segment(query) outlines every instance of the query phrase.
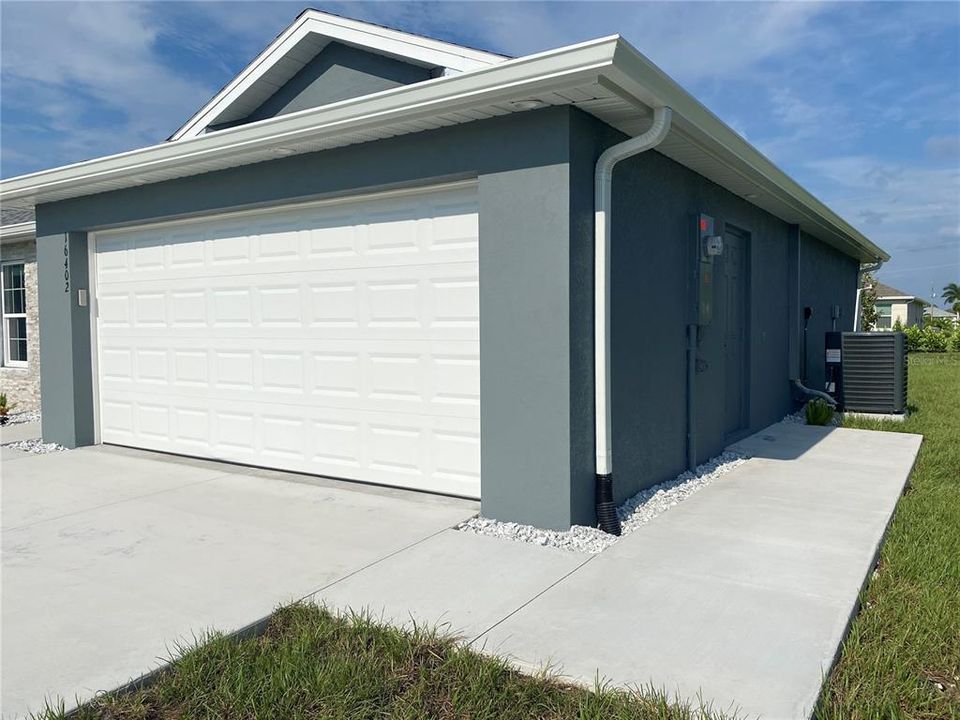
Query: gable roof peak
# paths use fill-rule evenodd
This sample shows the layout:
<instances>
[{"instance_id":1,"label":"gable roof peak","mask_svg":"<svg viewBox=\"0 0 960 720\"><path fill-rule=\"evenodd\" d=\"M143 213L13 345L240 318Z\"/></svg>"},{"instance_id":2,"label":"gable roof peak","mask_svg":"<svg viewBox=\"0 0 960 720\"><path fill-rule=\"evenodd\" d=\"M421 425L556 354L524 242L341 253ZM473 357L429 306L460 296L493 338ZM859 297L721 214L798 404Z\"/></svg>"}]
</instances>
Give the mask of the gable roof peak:
<instances>
[{"instance_id":1,"label":"gable roof peak","mask_svg":"<svg viewBox=\"0 0 960 720\"><path fill-rule=\"evenodd\" d=\"M506 56L479 50L313 9L308 7L252 61L167 140L174 141L203 135L211 125L224 124L243 118L298 72L329 44L336 42L419 66L438 70L442 74L456 74L491 66L510 59Z\"/></svg>"}]
</instances>

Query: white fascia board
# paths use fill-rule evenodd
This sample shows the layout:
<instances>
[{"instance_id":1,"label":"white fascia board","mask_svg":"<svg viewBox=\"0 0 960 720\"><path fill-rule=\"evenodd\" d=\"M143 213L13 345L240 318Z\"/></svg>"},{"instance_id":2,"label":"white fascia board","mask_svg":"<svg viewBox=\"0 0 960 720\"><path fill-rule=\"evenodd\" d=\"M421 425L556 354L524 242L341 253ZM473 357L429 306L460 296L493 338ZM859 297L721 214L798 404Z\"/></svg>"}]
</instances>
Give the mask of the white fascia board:
<instances>
[{"instance_id":1,"label":"white fascia board","mask_svg":"<svg viewBox=\"0 0 960 720\"><path fill-rule=\"evenodd\" d=\"M601 72L611 65L618 37L613 36L569 47L520 58L461 75L438 78L324 106L305 110L175 142L169 142L0 181L0 201L9 202L21 198L31 198L41 203L45 194L70 189L78 190L75 196L84 195L83 187L96 179L126 180L135 185L134 179L152 171L188 165L206 160L281 147L303 140L341 133L356 133L396 122L428 118L435 114L453 112L483 102L507 101L535 92L595 81Z\"/></svg>"},{"instance_id":2,"label":"white fascia board","mask_svg":"<svg viewBox=\"0 0 960 720\"><path fill-rule=\"evenodd\" d=\"M199 136L272 67L281 60L308 34L315 33L332 40L429 67L442 67L459 73L490 66L506 61L507 57L472 49L314 10L307 10L278 37L212 99L171 136L171 141Z\"/></svg>"},{"instance_id":3,"label":"white fascia board","mask_svg":"<svg viewBox=\"0 0 960 720\"><path fill-rule=\"evenodd\" d=\"M27 222L8 225L0 227L0 243L7 243L18 242L35 238L36 232L36 227L35 222Z\"/></svg>"},{"instance_id":4,"label":"white fascia board","mask_svg":"<svg viewBox=\"0 0 960 720\"><path fill-rule=\"evenodd\" d=\"M631 95L652 108L662 104L674 110L674 127L684 138L732 169L795 209L797 213L808 218L809 225L856 250L863 261L887 260L891 257L796 182L627 42L621 41L617 49L614 66L607 76Z\"/></svg>"},{"instance_id":5,"label":"white fascia board","mask_svg":"<svg viewBox=\"0 0 960 720\"><path fill-rule=\"evenodd\" d=\"M445 67L463 72L501 63L511 58L503 55L475 49L381 26L309 9L303 14L309 21L311 29L320 34L345 43L360 46L391 55L399 59L410 59L426 65Z\"/></svg>"}]
</instances>

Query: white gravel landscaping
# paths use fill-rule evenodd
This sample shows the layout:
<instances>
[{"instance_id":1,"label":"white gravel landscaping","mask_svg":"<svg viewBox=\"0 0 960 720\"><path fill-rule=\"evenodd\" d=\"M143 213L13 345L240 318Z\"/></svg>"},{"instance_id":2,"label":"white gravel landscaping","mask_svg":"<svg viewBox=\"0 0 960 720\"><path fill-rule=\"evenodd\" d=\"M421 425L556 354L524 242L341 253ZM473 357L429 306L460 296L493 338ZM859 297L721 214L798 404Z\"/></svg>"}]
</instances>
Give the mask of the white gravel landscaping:
<instances>
[{"instance_id":1,"label":"white gravel landscaping","mask_svg":"<svg viewBox=\"0 0 960 720\"><path fill-rule=\"evenodd\" d=\"M38 454L44 454L64 451L68 449L54 442L45 443L40 439L30 439L5 444L4 447L10 448L24 452Z\"/></svg>"},{"instance_id":2,"label":"white gravel landscaping","mask_svg":"<svg viewBox=\"0 0 960 720\"><path fill-rule=\"evenodd\" d=\"M12 412L7 415L7 425L13 425L34 422L40 422L41 418L41 414L39 410L30 410L32 411Z\"/></svg>"},{"instance_id":3,"label":"white gravel landscaping","mask_svg":"<svg viewBox=\"0 0 960 720\"><path fill-rule=\"evenodd\" d=\"M632 532L746 461L743 456L732 452L725 452L696 468L696 472L686 471L673 479L650 487L628 499L617 510L624 536ZM614 544L618 538L593 527L574 526L568 531L543 530L532 526L509 522L502 522L477 516L455 526L457 530L533 544L592 554L599 553Z\"/></svg>"}]
</instances>

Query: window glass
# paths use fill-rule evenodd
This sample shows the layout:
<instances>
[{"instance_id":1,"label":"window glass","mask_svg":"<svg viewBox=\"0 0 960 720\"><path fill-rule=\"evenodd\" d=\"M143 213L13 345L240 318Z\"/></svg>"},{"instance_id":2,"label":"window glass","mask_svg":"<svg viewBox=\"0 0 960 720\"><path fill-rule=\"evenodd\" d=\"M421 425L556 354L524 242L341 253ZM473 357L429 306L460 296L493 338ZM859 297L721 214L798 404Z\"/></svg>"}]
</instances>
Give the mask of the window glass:
<instances>
[{"instance_id":1,"label":"window glass","mask_svg":"<svg viewBox=\"0 0 960 720\"><path fill-rule=\"evenodd\" d=\"M877 304L876 309L878 313L877 328L882 329L888 329L892 328L892 309L890 304Z\"/></svg>"},{"instance_id":2,"label":"window glass","mask_svg":"<svg viewBox=\"0 0 960 720\"><path fill-rule=\"evenodd\" d=\"M4 264L0 278L0 286L2 286L3 333L3 358L6 363L27 363L26 290L24 264Z\"/></svg>"},{"instance_id":3,"label":"window glass","mask_svg":"<svg viewBox=\"0 0 960 720\"><path fill-rule=\"evenodd\" d=\"M12 362L27 362L27 354L26 321L24 317L16 317L12 318L7 318L5 335L8 347L8 360Z\"/></svg>"}]
</instances>

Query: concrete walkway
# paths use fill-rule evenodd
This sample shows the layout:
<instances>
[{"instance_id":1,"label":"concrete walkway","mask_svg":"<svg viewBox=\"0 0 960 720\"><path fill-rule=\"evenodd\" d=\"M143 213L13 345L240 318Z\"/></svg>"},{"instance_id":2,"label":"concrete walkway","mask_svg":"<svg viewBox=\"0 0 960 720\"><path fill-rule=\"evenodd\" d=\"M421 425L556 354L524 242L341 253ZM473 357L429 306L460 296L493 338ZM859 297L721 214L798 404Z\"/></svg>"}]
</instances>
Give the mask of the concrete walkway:
<instances>
[{"instance_id":1,"label":"concrete walkway","mask_svg":"<svg viewBox=\"0 0 960 720\"><path fill-rule=\"evenodd\" d=\"M3 468L3 709L8 714L36 708L47 693L85 698L155 667L169 643L205 628L237 629L267 614L276 604L308 595L335 608L366 609L394 623L437 622L487 651L507 655L524 668L551 665L573 680L592 683L597 674L621 685L652 683L691 699L699 693L716 705L770 718L808 718L824 674L830 666L919 447L919 436L777 424L738 445L754 458L596 557L456 532L448 528L475 512L475 504L408 493L332 483L310 485L278 481L282 474L103 448L36 457Z\"/></svg>"},{"instance_id":2,"label":"concrete walkway","mask_svg":"<svg viewBox=\"0 0 960 720\"><path fill-rule=\"evenodd\" d=\"M829 670L919 448L920 436L777 424L735 446L751 460L597 556L586 556L447 531L318 593L317 599L334 607L365 607L396 623L442 621L487 652L508 656L524 669L551 666L570 679L592 685L597 675L619 685L655 685L694 701L700 695L719 709L734 709L770 720L808 718Z\"/></svg>"}]
</instances>

